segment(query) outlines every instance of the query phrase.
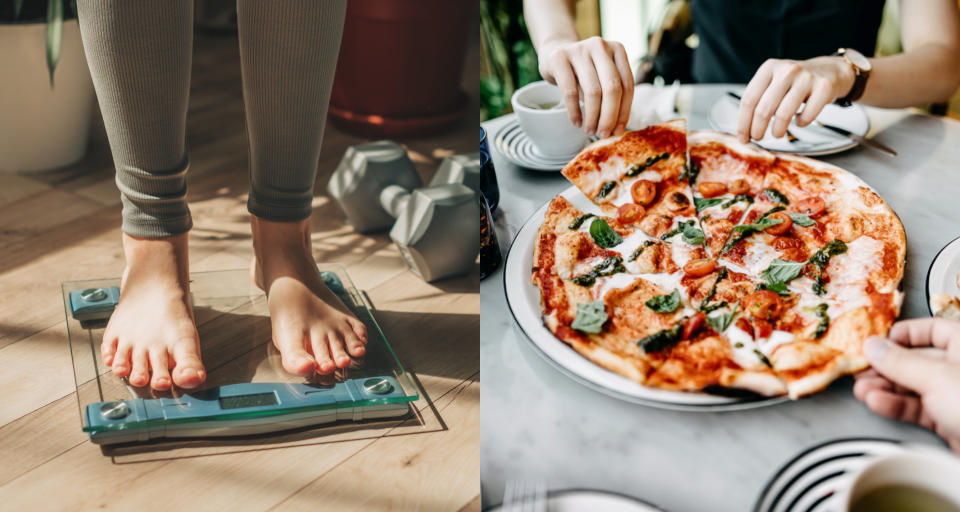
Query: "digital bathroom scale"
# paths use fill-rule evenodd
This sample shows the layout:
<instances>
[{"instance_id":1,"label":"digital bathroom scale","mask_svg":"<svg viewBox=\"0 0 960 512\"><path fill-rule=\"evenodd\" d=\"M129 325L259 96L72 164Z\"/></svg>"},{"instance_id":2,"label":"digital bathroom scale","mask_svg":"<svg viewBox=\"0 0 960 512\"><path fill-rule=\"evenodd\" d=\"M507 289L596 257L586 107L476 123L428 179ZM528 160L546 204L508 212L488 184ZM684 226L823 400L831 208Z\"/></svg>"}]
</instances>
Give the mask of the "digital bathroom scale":
<instances>
[{"instance_id":1,"label":"digital bathroom scale","mask_svg":"<svg viewBox=\"0 0 960 512\"><path fill-rule=\"evenodd\" d=\"M281 367L280 355L273 343L265 294L250 282L248 269L191 274L191 291L207 379L199 389L156 392L148 386L137 388L117 376L103 362L99 351L104 328L119 298L119 279L108 279L64 282L62 287L82 428L94 443L103 445L146 441L158 438L195 438L260 434L335 422L402 417L410 412L410 402L418 400L418 393L360 295L340 265L320 264L324 281L367 327L368 342L364 356L332 374L304 378L289 374Z\"/></svg>"}]
</instances>

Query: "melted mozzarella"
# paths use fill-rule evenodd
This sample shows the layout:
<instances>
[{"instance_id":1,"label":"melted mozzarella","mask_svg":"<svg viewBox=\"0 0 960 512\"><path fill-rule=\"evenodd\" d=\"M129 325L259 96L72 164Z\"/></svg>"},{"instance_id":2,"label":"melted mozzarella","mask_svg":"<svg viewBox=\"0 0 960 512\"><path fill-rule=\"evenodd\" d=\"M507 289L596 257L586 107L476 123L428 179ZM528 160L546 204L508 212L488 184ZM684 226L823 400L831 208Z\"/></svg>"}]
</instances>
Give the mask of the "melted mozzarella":
<instances>
[{"instance_id":1,"label":"melted mozzarella","mask_svg":"<svg viewBox=\"0 0 960 512\"><path fill-rule=\"evenodd\" d=\"M742 243L746 244L746 247L743 259L743 266L749 275L758 276L769 267L770 263L776 258L780 256L779 252L774 248L767 244L764 236L759 234L754 234L749 237Z\"/></svg>"},{"instance_id":2,"label":"melted mozzarella","mask_svg":"<svg viewBox=\"0 0 960 512\"><path fill-rule=\"evenodd\" d=\"M759 340L758 341L760 345L760 349L765 355L770 356L778 346L794 341L794 335L790 332L778 330L774 330L768 338Z\"/></svg>"},{"instance_id":3,"label":"melted mozzarella","mask_svg":"<svg viewBox=\"0 0 960 512\"><path fill-rule=\"evenodd\" d=\"M731 323L727 330L723 333L729 341L734 355L734 361L743 368L751 368L763 363L759 357L755 352L757 345L749 334Z\"/></svg>"},{"instance_id":4,"label":"melted mozzarella","mask_svg":"<svg viewBox=\"0 0 960 512\"><path fill-rule=\"evenodd\" d=\"M626 288L636 281L638 276L621 272L610 276L598 278L595 285L590 289L595 299L602 299L610 290Z\"/></svg>"},{"instance_id":5,"label":"melted mozzarella","mask_svg":"<svg viewBox=\"0 0 960 512\"><path fill-rule=\"evenodd\" d=\"M668 293L675 289L679 289L682 295L684 291L680 285L680 281L683 275L682 270L671 274L665 273L653 273L637 274L636 277L641 277L657 286Z\"/></svg>"},{"instance_id":6,"label":"melted mozzarella","mask_svg":"<svg viewBox=\"0 0 960 512\"><path fill-rule=\"evenodd\" d=\"M624 239L623 242L610 249L615 251L622 256L625 268L627 268L628 272L636 273L640 272L637 262L628 260L636 250L646 241L655 239L638 229Z\"/></svg>"}]
</instances>

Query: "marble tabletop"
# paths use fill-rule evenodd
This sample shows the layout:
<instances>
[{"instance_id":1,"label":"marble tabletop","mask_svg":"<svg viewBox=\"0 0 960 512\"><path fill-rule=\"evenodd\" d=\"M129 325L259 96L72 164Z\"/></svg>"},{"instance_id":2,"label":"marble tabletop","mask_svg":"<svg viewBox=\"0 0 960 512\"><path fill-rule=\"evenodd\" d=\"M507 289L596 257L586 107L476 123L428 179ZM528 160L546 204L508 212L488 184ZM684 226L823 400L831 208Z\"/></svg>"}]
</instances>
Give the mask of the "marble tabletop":
<instances>
[{"instance_id":1,"label":"marble tabletop","mask_svg":"<svg viewBox=\"0 0 960 512\"><path fill-rule=\"evenodd\" d=\"M505 300L502 268L481 282L482 449L482 500L484 507L500 504L508 480L543 481L549 489L588 488L608 490L638 497L670 511L749 511L769 477L784 463L807 446L839 437L877 436L942 446L941 440L927 430L876 416L852 396L852 378L841 379L824 392L805 399L747 411L702 413L666 411L620 401L577 383L552 366L515 325ZM899 215L906 229L908 246L902 318L928 316L924 284L928 268L937 251L960 234L960 122L912 111L866 108L871 122L870 136L900 152L896 158L862 147L822 159L855 173L876 189ZM504 256L518 229L537 208L570 185L561 174L520 169L503 158L490 143L501 194L496 230ZM710 106L729 88L720 84L682 87L676 105L691 129L710 128L707 117ZM492 140L510 115L483 123Z\"/></svg>"}]
</instances>

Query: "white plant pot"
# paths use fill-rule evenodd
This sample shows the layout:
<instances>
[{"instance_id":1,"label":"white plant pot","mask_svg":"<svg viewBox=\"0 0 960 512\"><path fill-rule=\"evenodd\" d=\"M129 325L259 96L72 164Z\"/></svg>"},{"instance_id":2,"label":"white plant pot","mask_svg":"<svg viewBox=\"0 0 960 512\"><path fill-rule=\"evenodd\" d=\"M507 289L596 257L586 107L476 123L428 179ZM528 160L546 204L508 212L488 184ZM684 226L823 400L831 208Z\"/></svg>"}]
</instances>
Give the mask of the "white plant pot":
<instances>
[{"instance_id":1,"label":"white plant pot","mask_svg":"<svg viewBox=\"0 0 960 512\"><path fill-rule=\"evenodd\" d=\"M46 62L45 36L46 22L19 24L0 24L0 136L0 172L24 172L48 170L69 165L81 159L86 152L93 110L94 91L82 45L78 23L76 19L63 22L62 49L60 59L55 71L54 85L51 89Z\"/></svg>"}]
</instances>

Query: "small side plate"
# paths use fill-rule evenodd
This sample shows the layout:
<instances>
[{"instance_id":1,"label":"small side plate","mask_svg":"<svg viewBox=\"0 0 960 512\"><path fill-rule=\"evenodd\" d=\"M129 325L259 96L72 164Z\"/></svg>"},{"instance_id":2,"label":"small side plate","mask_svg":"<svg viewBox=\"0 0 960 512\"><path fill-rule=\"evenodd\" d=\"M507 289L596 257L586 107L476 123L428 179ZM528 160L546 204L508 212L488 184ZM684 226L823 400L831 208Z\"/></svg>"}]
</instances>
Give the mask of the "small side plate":
<instances>
[{"instance_id":1,"label":"small side plate","mask_svg":"<svg viewBox=\"0 0 960 512\"><path fill-rule=\"evenodd\" d=\"M960 237L952 241L942 248L933 259L928 271L926 281L926 298L930 314L933 315L932 307L930 303L932 297L938 294L947 294L953 296L960 296L960 288L958 288L958 275L960 275Z\"/></svg>"}]
</instances>

